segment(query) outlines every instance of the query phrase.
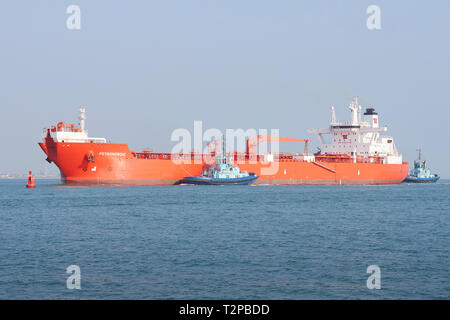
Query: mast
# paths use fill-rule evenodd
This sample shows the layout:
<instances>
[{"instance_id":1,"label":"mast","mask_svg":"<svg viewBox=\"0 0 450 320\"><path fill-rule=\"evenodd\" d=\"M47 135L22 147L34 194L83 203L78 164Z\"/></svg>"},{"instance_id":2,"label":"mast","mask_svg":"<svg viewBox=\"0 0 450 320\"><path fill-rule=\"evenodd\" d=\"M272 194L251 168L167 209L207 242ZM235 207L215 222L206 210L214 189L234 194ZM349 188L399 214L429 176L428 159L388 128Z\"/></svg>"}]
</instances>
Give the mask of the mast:
<instances>
[{"instance_id":1,"label":"mast","mask_svg":"<svg viewBox=\"0 0 450 320\"><path fill-rule=\"evenodd\" d=\"M227 164L226 151L226 139L224 134L222 137L222 154L221 163L225 164L226 162Z\"/></svg>"},{"instance_id":2,"label":"mast","mask_svg":"<svg viewBox=\"0 0 450 320\"><path fill-rule=\"evenodd\" d=\"M222 138L222 152L224 157L226 153L226 145L225 147L226 142L225 135L223 135Z\"/></svg>"},{"instance_id":3,"label":"mast","mask_svg":"<svg viewBox=\"0 0 450 320\"><path fill-rule=\"evenodd\" d=\"M359 122L359 117L360 107L358 103L358 97L354 95L353 100L349 107L352 113L352 119L351 124L353 125L357 125Z\"/></svg>"},{"instance_id":4,"label":"mast","mask_svg":"<svg viewBox=\"0 0 450 320\"><path fill-rule=\"evenodd\" d=\"M332 124L336 124L337 122L336 118L335 109L333 105L331 108L332 119L331 122Z\"/></svg>"},{"instance_id":5,"label":"mast","mask_svg":"<svg viewBox=\"0 0 450 320\"><path fill-rule=\"evenodd\" d=\"M84 108L80 108L79 110L80 114L79 116L80 124L79 122L80 128L83 131L85 131L85 127L86 113L86 109Z\"/></svg>"}]
</instances>

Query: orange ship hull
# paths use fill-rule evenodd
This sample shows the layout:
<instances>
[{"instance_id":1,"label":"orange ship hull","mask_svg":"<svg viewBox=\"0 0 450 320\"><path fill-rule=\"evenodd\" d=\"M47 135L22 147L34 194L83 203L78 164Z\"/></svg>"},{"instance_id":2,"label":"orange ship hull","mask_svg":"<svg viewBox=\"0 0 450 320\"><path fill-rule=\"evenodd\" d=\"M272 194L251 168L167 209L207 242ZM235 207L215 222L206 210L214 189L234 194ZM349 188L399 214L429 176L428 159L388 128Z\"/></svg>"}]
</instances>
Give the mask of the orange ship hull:
<instances>
[{"instance_id":1,"label":"orange ship hull","mask_svg":"<svg viewBox=\"0 0 450 320\"><path fill-rule=\"evenodd\" d=\"M99 143L73 143L55 142L51 137L47 137L44 142L39 144L48 157L47 160L56 164L60 171L62 180L66 183L81 184L150 185L174 185L186 176L199 176L206 165L201 155L191 156L198 160L179 164L171 160L172 154L158 153L135 153L130 151L127 144ZM287 156L277 158L273 164L261 161L251 161L247 158L237 163L242 170L254 173L260 177L254 184L302 185L307 184L325 184L329 185L344 184L393 184L402 182L408 174L408 163L390 164L359 162L329 162L325 161L309 162ZM269 167L275 168L270 173L266 173Z\"/></svg>"}]
</instances>

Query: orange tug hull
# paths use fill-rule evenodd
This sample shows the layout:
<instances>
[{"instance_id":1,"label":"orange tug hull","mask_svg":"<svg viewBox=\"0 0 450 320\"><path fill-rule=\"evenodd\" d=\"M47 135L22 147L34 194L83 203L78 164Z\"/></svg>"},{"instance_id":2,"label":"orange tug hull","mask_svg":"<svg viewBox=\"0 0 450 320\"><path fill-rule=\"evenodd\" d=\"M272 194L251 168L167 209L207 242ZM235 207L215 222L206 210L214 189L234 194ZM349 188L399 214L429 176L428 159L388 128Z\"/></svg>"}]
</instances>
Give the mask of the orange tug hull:
<instances>
[{"instance_id":1,"label":"orange tug hull","mask_svg":"<svg viewBox=\"0 0 450 320\"><path fill-rule=\"evenodd\" d=\"M203 171L205 164L203 160L186 163L177 163L171 160L171 153L135 153L130 151L127 144L105 143L72 143L56 142L48 136L44 142L38 144L48 156L47 161L54 162L60 171L63 182L70 184L90 185L97 184L124 185L174 185L186 176L199 176ZM340 161L333 162L316 160L315 163L295 159L289 156L279 155L273 164L261 161L249 161L249 159L237 163L241 169L254 173L260 177L254 183L256 184L291 185L333 185L346 184L357 185L380 184L394 184L402 182L408 174L408 163L404 162L400 164L384 164L380 163ZM271 166L276 169L271 171L268 175L266 170Z\"/></svg>"}]
</instances>

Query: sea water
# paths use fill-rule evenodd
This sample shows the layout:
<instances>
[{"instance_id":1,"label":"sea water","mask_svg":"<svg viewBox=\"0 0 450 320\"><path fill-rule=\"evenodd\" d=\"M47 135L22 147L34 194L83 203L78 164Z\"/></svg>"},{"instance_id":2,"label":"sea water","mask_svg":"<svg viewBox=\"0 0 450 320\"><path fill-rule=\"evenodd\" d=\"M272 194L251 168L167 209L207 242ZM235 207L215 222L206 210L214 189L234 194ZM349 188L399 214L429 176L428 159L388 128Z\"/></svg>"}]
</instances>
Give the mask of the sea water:
<instances>
[{"instance_id":1,"label":"sea water","mask_svg":"<svg viewBox=\"0 0 450 320\"><path fill-rule=\"evenodd\" d=\"M64 186L57 180L37 180L37 189L26 189L23 180L0 180L0 298L5 299L393 299L450 299L450 180L442 180L435 184L406 184L383 186L190 186L74 187ZM80 289L69 289L67 268L72 265L79 266L78 282ZM380 289L369 289L367 283L371 273L366 273L369 266L378 266Z\"/></svg>"}]
</instances>

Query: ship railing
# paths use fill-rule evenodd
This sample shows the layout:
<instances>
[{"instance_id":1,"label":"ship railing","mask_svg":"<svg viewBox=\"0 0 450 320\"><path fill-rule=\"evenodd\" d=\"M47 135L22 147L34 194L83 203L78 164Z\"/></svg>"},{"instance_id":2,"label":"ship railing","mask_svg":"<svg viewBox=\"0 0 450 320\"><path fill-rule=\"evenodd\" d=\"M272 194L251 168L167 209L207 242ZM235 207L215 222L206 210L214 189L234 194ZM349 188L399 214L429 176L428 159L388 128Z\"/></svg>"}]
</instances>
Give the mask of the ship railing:
<instances>
[{"instance_id":1,"label":"ship railing","mask_svg":"<svg viewBox=\"0 0 450 320\"><path fill-rule=\"evenodd\" d=\"M384 158L379 156L366 156L362 155L352 156L344 154L329 154L325 155L315 155L316 161L322 162L341 163L376 163L380 164L384 163Z\"/></svg>"},{"instance_id":2,"label":"ship railing","mask_svg":"<svg viewBox=\"0 0 450 320\"><path fill-rule=\"evenodd\" d=\"M132 152L133 156L138 159L152 159L167 160L182 161L215 159L215 152L204 154L194 152L190 153L163 153L142 151L144 152ZM267 155L261 154L249 155L245 153L235 152L230 153L234 163L244 163L250 161L263 162L267 162ZM285 162L288 161L302 162L307 161L298 157L305 156L301 153L283 153L279 154L271 154L273 161ZM333 156L327 155L325 156L316 156L317 161L332 162L354 162L353 158L348 156L338 155ZM357 157L357 162L369 162L368 160L363 160ZM375 162L373 159L370 162Z\"/></svg>"},{"instance_id":3,"label":"ship railing","mask_svg":"<svg viewBox=\"0 0 450 320\"><path fill-rule=\"evenodd\" d=\"M167 153L149 152L143 151L145 152L133 152L132 154L138 159L149 159L170 160L201 160L203 156L201 153L185 153L187 154L179 153L176 154L172 153Z\"/></svg>"},{"instance_id":4,"label":"ship railing","mask_svg":"<svg viewBox=\"0 0 450 320\"><path fill-rule=\"evenodd\" d=\"M107 142L105 138L66 138L64 139L58 140L58 142L67 143L105 143Z\"/></svg>"}]
</instances>

